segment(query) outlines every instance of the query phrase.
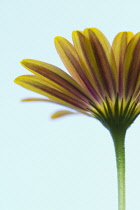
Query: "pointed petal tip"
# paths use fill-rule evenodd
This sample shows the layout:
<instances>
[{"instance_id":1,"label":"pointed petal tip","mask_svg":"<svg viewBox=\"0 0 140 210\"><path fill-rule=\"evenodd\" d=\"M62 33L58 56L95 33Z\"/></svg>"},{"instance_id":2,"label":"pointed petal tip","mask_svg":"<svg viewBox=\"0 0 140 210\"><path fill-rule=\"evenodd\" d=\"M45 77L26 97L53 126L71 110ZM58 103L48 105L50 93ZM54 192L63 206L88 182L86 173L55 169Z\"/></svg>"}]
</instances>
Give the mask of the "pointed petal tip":
<instances>
[{"instance_id":1,"label":"pointed petal tip","mask_svg":"<svg viewBox=\"0 0 140 210\"><path fill-rule=\"evenodd\" d=\"M27 65L28 64L30 59L22 59L20 62L21 66L22 65L25 69Z\"/></svg>"},{"instance_id":2,"label":"pointed petal tip","mask_svg":"<svg viewBox=\"0 0 140 210\"><path fill-rule=\"evenodd\" d=\"M21 60L20 63L21 65L25 65L27 63L36 62L38 60L33 59L25 58Z\"/></svg>"},{"instance_id":3,"label":"pointed petal tip","mask_svg":"<svg viewBox=\"0 0 140 210\"><path fill-rule=\"evenodd\" d=\"M31 102L44 101L38 98L24 98L26 99L22 99L21 102ZM44 100L45 100L45 99L44 98Z\"/></svg>"},{"instance_id":4,"label":"pointed petal tip","mask_svg":"<svg viewBox=\"0 0 140 210\"><path fill-rule=\"evenodd\" d=\"M20 80L21 76L19 76L14 79L14 83L18 84L19 80Z\"/></svg>"},{"instance_id":5,"label":"pointed petal tip","mask_svg":"<svg viewBox=\"0 0 140 210\"><path fill-rule=\"evenodd\" d=\"M21 102L25 102L34 101L32 99L22 99Z\"/></svg>"},{"instance_id":6,"label":"pointed petal tip","mask_svg":"<svg viewBox=\"0 0 140 210\"><path fill-rule=\"evenodd\" d=\"M17 77L14 79L15 84L16 83L23 79L27 76L29 75L21 75Z\"/></svg>"},{"instance_id":7,"label":"pointed petal tip","mask_svg":"<svg viewBox=\"0 0 140 210\"><path fill-rule=\"evenodd\" d=\"M25 58L27 59L22 59L20 62L21 65L24 65L24 63L28 62L30 59Z\"/></svg>"},{"instance_id":8,"label":"pointed petal tip","mask_svg":"<svg viewBox=\"0 0 140 210\"><path fill-rule=\"evenodd\" d=\"M54 39L54 43L55 43L64 39L66 39L60 36L56 36Z\"/></svg>"},{"instance_id":9,"label":"pointed petal tip","mask_svg":"<svg viewBox=\"0 0 140 210\"><path fill-rule=\"evenodd\" d=\"M54 119L60 118L71 114L76 114L76 113L66 110L62 110L58 111L51 115L52 116L49 118Z\"/></svg>"}]
</instances>

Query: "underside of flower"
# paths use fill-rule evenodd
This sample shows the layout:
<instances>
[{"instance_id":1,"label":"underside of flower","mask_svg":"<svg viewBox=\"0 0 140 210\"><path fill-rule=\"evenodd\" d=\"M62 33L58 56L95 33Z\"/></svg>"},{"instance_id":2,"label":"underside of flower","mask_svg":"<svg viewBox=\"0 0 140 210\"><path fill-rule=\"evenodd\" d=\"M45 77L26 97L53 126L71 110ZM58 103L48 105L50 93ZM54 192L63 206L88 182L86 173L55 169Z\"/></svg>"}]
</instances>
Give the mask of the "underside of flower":
<instances>
[{"instance_id":1,"label":"underside of flower","mask_svg":"<svg viewBox=\"0 0 140 210\"><path fill-rule=\"evenodd\" d=\"M121 99L120 100L117 94L115 101L111 101L106 98L105 99L101 106L97 107L93 107L96 109L92 110L91 110L96 118L101 121L103 125L110 130L122 130L120 129L126 130L133 122L139 114L139 106L138 102L134 101L133 101L131 97L130 98L127 102L123 98Z\"/></svg>"},{"instance_id":2,"label":"underside of flower","mask_svg":"<svg viewBox=\"0 0 140 210\"><path fill-rule=\"evenodd\" d=\"M113 129L114 127L127 129L140 113L140 105L139 107L140 99L140 32L135 35L131 32L120 32L114 39L112 47L102 32L95 28L90 28L83 31L76 31L72 32L73 44L61 36L55 38L55 45L58 53L69 73L68 74L56 66L35 60L27 59L22 60L21 64L35 75L27 75L21 76L15 79L16 83L28 89L47 97L42 99L26 99L23 101L46 101L60 104L75 110L79 113L82 113L96 118L102 122L107 129ZM68 114L72 114L73 112L64 110L55 113L52 118L60 117Z\"/></svg>"}]
</instances>

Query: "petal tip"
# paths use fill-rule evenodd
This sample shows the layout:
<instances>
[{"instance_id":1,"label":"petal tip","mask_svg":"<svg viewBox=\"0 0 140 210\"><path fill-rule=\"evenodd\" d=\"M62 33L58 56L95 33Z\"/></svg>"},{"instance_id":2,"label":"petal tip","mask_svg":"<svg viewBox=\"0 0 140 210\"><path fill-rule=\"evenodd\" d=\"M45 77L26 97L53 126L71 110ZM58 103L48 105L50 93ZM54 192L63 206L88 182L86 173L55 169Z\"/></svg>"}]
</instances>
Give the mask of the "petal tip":
<instances>
[{"instance_id":1,"label":"petal tip","mask_svg":"<svg viewBox=\"0 0 140 210\"><path fill-rule=\"evenodd\" d=\"M76 114L76 113L66 110L60 110L62 111L57 111L49 117L52 119L55 119L67 116L67 115Z\"/></svg>"},{"instance_id":2,"label":"petal tip","mask_svg":"<svg viewBox=\"0 0 140 210\"><path fill-rule=\"evenodd\" d=\"M64 38L60 36L56 36L54 39L54 42L58 42L58 41L63 39Z\"/></svg>"}]
</instances>

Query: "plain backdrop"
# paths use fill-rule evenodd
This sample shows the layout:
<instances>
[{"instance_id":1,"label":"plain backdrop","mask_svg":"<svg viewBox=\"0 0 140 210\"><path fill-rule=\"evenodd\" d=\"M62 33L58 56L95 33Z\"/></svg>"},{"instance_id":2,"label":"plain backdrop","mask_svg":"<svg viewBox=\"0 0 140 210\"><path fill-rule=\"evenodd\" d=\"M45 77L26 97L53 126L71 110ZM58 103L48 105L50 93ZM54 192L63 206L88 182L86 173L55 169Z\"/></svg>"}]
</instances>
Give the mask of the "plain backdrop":
<instances>
[{"instance_id":1,"label":"plain backdrop","mask_svg":"<svg viewBox=\"0 0 140 210\"><path fill-rule=\"evenodd\" d=\"M54 36L63 36L71 41L71 32L74 30L82 30L89 27L97 27L106 35L111 43L113 38L118 32L128 30L135 33L140 31L140 1L136 0L119 0L115 1L109 0L58 0L0 0L0 110L0 209L3 210L105 210L117 210L117 185L116 168L114 150L112 140L109 133L97 120L81 115L71 116L56 120L50 120L50 115L55 111L63 109L61 106L47 103L22 103L21 99L29 97L38 97L38 95L23 88L13 83L14 78L20 75L31 74L18 63L24 58L30 58L44 61L56 65L65 70L63 65L56 52L53 42ZM136 210L140 209L140 136L139 131L140 117L135 122L127 132L126 141L126 164L127 204L127 210Z\"/></svg>"}]
</instances>

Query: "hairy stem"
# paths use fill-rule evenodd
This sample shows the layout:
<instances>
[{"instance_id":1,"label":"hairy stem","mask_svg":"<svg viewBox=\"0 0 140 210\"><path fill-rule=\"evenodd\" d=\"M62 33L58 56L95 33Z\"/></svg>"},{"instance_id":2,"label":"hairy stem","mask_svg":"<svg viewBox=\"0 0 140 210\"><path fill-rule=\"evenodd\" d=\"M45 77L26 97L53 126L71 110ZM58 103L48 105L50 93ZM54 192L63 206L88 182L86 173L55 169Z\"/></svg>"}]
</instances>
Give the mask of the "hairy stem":
<instances>
[{"instance_id":1,"label":"hairy stem","mask_svg":"<svg viewBox=\"0 0 140 210\"><path fill-rule=\"evenodd\" d=\"M125 210L125 136L126 130L120 130L122 131L114 130L116 131L111 131L111 134L114 141L115 152L116 156L117 171L118 179L118 210Z\"/></svg>"}]
</instances>

